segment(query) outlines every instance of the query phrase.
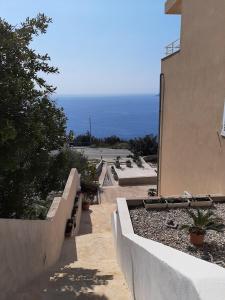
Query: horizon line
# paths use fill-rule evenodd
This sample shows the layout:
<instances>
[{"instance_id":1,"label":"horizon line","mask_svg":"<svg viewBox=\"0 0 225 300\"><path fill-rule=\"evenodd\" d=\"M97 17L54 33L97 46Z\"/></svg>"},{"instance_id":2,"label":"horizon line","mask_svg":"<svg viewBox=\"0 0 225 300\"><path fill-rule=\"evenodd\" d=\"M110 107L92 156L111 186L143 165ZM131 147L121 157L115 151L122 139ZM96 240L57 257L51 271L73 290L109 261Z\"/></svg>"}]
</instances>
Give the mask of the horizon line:
<instances>
[{"instance_id":1,"label":"horizon line","mask_svg":"<svg viewBox=\"0 0 225 300\"><path fill-rule=\"evenodd\" d=\"M107 97L124 96L159 96L159 93L153 93L148 92L150 93L133 93L111 94L75 94L66 94L60 93L58 94L56 93L51 96L56 97Z\"/></svg>"}]
</instances>

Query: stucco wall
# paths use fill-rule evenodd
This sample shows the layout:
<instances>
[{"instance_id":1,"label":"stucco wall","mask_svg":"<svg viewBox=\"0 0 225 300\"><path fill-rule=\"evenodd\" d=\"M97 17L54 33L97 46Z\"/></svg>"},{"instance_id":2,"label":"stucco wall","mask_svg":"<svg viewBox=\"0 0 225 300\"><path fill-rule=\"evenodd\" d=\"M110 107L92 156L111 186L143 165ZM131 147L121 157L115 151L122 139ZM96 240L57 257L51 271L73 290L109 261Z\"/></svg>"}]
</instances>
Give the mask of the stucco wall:
<instances>
[{"instance_id":1,"label":"stucco wall","mask_svg":"<svg viewBox=\"0 0 225 300\"><path fill-rule=\"evenodd\" d=\"M160 182L159 191L163 195L179 194L186 190L192 193L225 193L225 139L220 136L225 96L225 0L188 0L182 2L181 50L177 54L162 60L162 72L165 76L163 115L162 132L162 146L160 158L161 164Z\"/></svg>"},{"instance_id":2,"label":"stucco wall","mask_svg":"<svg viewBox=\"0 0 225 300\"><path fill-rule=\"evenodd\" d=\"M66 221L70 216L72 209L76 192L79 186L79 176L76 169L72 169L68 178L63 194L61 198L55 198L50 209L46 220L22 220L0 219L0 239L1 243L0 250L0 299L3 299L7 292L13 292L53 265L58 259L60 255L61 249L64 239L64 234Z\"/></svg>"},{"instance_id":3,"label":"stucco wall","mask_svg":"<svg viewBox=\"0 0 225 300\"><path fill-rule=\"evenodd\" d=\"M151 240L146 239L134 234L126 201L126 199L120 198L117 201L118 210L112 214L112 220L115 243L117 254L119 264L124 274L130 290L133 295L133 300L148 300L152 299L157 300L225 300L225 273L224 269L218 266L201 260Z\"/></svg>"}]
</instances>

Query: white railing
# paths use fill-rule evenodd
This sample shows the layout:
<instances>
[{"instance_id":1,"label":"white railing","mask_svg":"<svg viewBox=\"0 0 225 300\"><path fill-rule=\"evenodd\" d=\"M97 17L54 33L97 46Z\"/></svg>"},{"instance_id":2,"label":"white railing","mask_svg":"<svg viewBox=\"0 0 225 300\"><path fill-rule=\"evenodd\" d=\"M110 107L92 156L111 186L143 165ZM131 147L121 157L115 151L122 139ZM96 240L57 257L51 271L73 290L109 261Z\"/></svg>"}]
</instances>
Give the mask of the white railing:
<instances>
[{"instance_id":1,"label":"white railing","mask_svg":"<svg viewBox=\"0 0 225 300\"><path fill-rule=\"evenodd\" d=\"M165 47L166 56L168 56L180 50L180 39L177 39L177 40L171 43Z\"/></svg>"}]
</instances>

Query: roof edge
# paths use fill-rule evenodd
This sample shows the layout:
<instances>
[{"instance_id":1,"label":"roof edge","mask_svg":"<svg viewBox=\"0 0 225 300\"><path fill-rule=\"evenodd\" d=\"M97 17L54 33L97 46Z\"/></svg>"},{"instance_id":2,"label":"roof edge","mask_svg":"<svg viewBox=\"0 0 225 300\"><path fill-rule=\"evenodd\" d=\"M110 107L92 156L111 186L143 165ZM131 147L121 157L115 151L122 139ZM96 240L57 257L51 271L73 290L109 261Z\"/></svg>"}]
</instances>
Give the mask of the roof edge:
<instances>
[{"instance_id":1,"label":"roof edge","mask_svg":"<svg viewBox=\"0 0 225 300\"><path fill-rule=\"evenodd\" d=\"M167 0L165 4L165 13L168 14L182 14L182 0Z\"/></svg>"}]
</instances>

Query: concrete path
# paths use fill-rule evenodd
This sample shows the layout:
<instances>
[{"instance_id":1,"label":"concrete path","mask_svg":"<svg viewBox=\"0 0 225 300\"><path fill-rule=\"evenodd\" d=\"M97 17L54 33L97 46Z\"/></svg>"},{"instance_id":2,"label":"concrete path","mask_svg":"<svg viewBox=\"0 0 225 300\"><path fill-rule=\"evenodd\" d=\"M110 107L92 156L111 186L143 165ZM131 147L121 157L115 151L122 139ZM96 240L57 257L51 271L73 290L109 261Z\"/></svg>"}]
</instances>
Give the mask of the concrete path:
<instances>
[{"instance_id":1,"label":"concrete path","mask_svg":"<svg viewBox=\"0 0 225 300\"><path fill-rule=\"evenodd\" d=\"M52 268L49 272L41 276L31 284L15 295L11 296L9 300L72 300L76 299L81 300L127 300L131 299L128 289L123 276L117 264L111 228L111 213L115 210L117 197L127 197L131 198L138 197L146 197L149 186L121 187L105 187L101 195L102 205L91 206L90 211L82 214L79 237L66 239L63 246L61 257L57 265Z\"/></svg>"},{"instance_id":2,"label":"concrete path","mask_svg":"<svg viewBox=\"0 0 225 300\"><path fill-rule=\"evenodd\" d=\"M95 205L90 207L90 211L82 214L79 237L66 239L63 246L61 257L58 264L51 269L48 273L41 276L21 292L14 296L13 299L26 300L71 300L75 299L84 300L127 300L131 298L123 276L117 264L111 229L111 214L115 207L115 200L110 202L104 200L101 205Z\"/></svg>"}]
</instances>

